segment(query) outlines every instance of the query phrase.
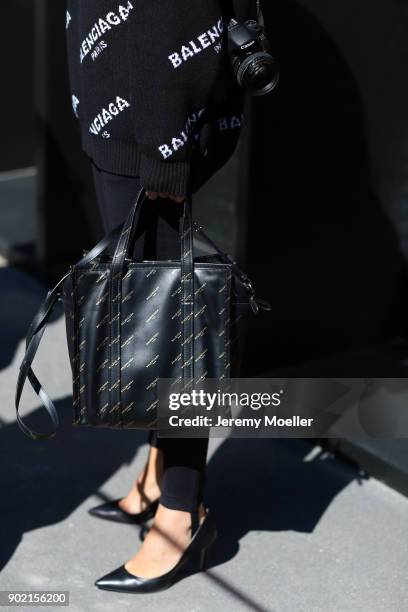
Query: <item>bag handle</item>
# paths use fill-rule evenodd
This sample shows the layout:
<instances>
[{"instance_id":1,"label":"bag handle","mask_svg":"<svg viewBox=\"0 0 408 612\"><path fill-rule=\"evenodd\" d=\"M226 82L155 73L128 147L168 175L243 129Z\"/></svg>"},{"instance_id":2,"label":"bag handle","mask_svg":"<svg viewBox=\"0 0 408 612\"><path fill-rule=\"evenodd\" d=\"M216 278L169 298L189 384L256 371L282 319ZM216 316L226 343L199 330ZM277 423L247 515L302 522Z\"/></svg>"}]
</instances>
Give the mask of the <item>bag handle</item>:
<instances>
[{"instance_id":1,"label":"bag handle","mask_svg":"<svg viewBox=\"0 0 408 612\"><path fill-rule=\"evenodd\" d=\"M117 418L117 424L121 426L120 394L121 362L120 343L115 341L120 335L120 315L122 296L122 279L125 260L129 255L130 246L137 226L136 212L147 197L143 187L139 192L135 202L125 222L113 257L110 283L112 316L110 326L110 343L112 348L111 360L112 364L109 371L110 379L110 403ZM180 233L181 297L182 347L182 378L191 380L194 376L194 265L191 193L190 189L184 201L184 207Z\"/></svg>"},{"instance_id":2,"label":"bag handle","mask_svg":"<svg viewBox=\"0 0 408 612\"><path fill-rule=\"evenodd\" d=\"M182 221L181 236L181 303L182 341L181 345L182 355L182 376L185 386L192 383L194 378L194 325L195 321L194 310L195 283L194 272L194 252L192 214L192 194L189 190L184 203L184 213Z\"/></svg>"},{"instance_id":3,"label":"bag handle","mask_svg":"<svg viewBox=\"0 0 408 612\"><path fill-rule=\"evenodd\" d=\"M137 210L141 207L142 203L147 197L143 188L141 188L138 193L136 200L130 211L126 220L122 225L122 229L115 251L112 262L112 265L114 273L123 268L126 256L128 256L132 237L136 228L135 219Z\"/></svg>"},{"instance_id":4,"label":"bag handle","mask_svg":"<svg viewBox=\"0 0 408 612\"><path fill-rule=\"evenodd\" d=\"M116 425L121 426L121 419L122 411L120 410L121 394L121 387L120 383L121 375L121 365L120 342L113 340L120 337L121 329L121 322L120 318L122 299L122 279L125 260L129 252L132 237L136 227L136 213L147 196L143 188L141 188L124 224L113 256L112 263L111 272L109 280L110 290L110 310L109 341L111 348L111 366L109 369L109 398L113 413L116 419Z\"/></svg>"},{"instance_id":5,"label":"bag handle","mask_svg":"<svg viewBox=\"0 0 408 612\"><path fill-rule=\"evenodd\" d=\"M113 258L112 265L116 273L123 269L125 260L130 254L130 248L134 234L137 228L136 213L143 203L147 198L146 191L142 188L137 195L136 200L125 221L122 227L122 231L117 244ZM183 228L180 235L181 241L188 240L188 233L192 233L191 193L189 193L184 201L183 219L182 224ZM193 253L191 253L191 265L193 262ZM183 257L183 248L181 251L181 260Z\"/></svg>"}]
</instances>

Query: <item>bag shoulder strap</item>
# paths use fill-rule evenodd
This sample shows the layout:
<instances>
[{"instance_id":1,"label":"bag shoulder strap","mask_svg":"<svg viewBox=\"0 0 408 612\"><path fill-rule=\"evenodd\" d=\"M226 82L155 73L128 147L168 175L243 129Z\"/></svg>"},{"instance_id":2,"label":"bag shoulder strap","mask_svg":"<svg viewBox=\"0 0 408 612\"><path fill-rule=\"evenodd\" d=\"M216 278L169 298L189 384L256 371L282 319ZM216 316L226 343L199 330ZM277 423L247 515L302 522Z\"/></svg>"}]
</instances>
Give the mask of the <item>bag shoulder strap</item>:
<instances>
[{"instance_id":1,"label":"bag shoulder strap","mask_svg":"<svg viewBox=\"0 0 408 612\"><path fill-rule=\"evenodd\" d=\"M27 334L25 355L21 364L17 383L15 401L17 422L25 434L34 439L47 439L53 437L59 425L59 419L54 405L50 398L39 382L32 369L31 365L35 356L46 327L56 302L60 297L63 283L70 273L67 273L47 295L34 318ZM27 378L46 409L55 428L49 433L40 433L29 428L22 419L19 413L19 409L22 392Z\"/></svg>"},{"instance_id":2,"label":"bag shoulder strap","mask_svg":"<svg viewBox=\"0 0 408 612\"><path fill-rule=\"evenodd\" d=\"M268 301L260 299L255 296L255 291L249 278L238 266L236 262L226 253L220 250L219 248L207 234L201 226L195 222L193 222L193 228L195 232L199 233L202 237L218 254L222 262L231 266L233 275L243 285L247 291L249 296L249 303L254 314L258 314L260 309L270 311L271 309L271 305Z\"/></svg>"},{"instance_id":3,"label":"bag shoulder strap","mask_svg":"<svg viewBox=\"0 0 408 612\"><path fill-rule=\"evenodd\" d=\"M55 305L61 296L64 283L71 273L70 271L61 278L53 289L49 292L39 308L29 328L26 339L26 348L24 357L20 367L16 389L15 402L17 422L24 433L33 439L49 439L54 436L59 426L59 418L54 404L34 373L31 367L47 325ZM45 433L38 432L30 428L23 420L19 413L22 392L27 379L38 396L49 415L54 428L49 432ZM122 224L105 237L79 261L77 265L87 265L107 249L110 244L121 234Z\"/></svg>"}]
</instances>

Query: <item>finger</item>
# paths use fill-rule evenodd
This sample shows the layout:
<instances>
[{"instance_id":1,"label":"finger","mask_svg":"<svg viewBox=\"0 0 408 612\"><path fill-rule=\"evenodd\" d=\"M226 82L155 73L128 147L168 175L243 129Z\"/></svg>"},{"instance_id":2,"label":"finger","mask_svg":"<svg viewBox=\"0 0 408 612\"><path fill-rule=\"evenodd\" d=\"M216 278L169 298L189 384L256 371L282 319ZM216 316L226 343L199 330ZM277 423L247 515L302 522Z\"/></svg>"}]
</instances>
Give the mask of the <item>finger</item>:
<instances>
[{"instance_id":1,"label":"finger","mask_svg":"<svg viewBox=\"0 0 408 612\"><path fill-rule=\"evenodd\" d=\"M155 200L159 197L158 196L157 192L154 192L146 191L146 195L147 195L149 199L154 200Z\"/></svg>"},{"instance_id":2,"label":"finger","mask_svg":"<svg viewBox=\"0 0 408 612\"><path fill-rule=\"evenodd\" d=\"M160 198L166 199L170 196L167 194L162 192L158 192L160 193L158 194Z\"/></svg>"},{"instance_id":3,"label":"finger","mask_svg":"<svg viewBox=\"0 0 408 612\"><path fill-rule=\"evenodd\" d=\"M180 204L184 201L184 197L178 196L170 196L170 200L171 198L175 203Z\"/></svg>"}]
</instances>

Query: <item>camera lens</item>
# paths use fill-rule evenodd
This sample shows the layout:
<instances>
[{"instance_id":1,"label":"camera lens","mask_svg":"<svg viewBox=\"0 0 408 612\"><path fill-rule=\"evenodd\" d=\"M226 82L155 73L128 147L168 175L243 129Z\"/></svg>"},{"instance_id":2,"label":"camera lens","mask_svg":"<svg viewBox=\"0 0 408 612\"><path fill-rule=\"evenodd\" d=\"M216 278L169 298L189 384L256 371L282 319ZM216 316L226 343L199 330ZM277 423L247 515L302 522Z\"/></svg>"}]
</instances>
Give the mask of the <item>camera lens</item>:
<instances>
[{"instance_id":1,"label":"camera lens","mask_svg":"<svg viewBox=\"0 0 408 612\"><path fill-rule=\"evenodd\" d=\"M272 91L277 85L279 78L279 71L277 62L272 56L264 52L260 52L246 58L239 68L237 76L240 85L250 92L255 96L259 96L264 95Z\"/></svg>"},{"instance_id":2,"label":"camera lens","mask_svg":"<svg viewBox=\"0 0 408 612\"><path fill-rule=\"evenodd\" d=\"M264 65L259 65L254 67L251 78L252 83L252 87L256 90L263 90L271 81L274 76L271 72L270 67L266 64L262 64Z\"/></svg>"}]
</instances>

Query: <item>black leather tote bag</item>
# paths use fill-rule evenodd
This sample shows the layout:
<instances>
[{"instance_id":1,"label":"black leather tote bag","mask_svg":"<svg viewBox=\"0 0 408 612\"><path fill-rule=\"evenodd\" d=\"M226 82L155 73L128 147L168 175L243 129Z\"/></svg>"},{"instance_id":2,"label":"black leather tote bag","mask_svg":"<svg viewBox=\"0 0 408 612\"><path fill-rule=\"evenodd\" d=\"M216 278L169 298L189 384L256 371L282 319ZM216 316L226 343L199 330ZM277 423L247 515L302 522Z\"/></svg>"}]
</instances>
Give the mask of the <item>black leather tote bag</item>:
<instances>
[{"instance_id":1,"label":"black leather tote bag","mask_svg":"<svg viewBox=\"0 0 408 612\"><path fill-rule=\"evenodd\" d=\"M157 385L159 378L198 381L203 378L227 378L231 376L232 346L238 320L251 308L256 313L260 307L268 309L269 305L255 298L252 286L248 278L227 255L219 250L199 226L192 221L190 196L185 202L180 231L181 255L179 260L153 261L133 261L129 255L136 228L136 212L146 196L142 189L125 223L110 234L73 266L48 295L32 323L26 341L26 353L20 369L16 393L17 420L24 433L33 438L48 438L53 436L58 426L58 416L53 404L36 377L31 366L53 307L58 300L62 300L65 314L68 346L73 378L73 424L117 428L151 429L156 423ZM22 390L27 378L50 415L54 428L45 434L34 431L20 418L19 407ZM215 255L194 258L193 232L197 232L217 250ZM107 247L117 241L113 258L106 255Z\"/></svg>"}]
</instances>

